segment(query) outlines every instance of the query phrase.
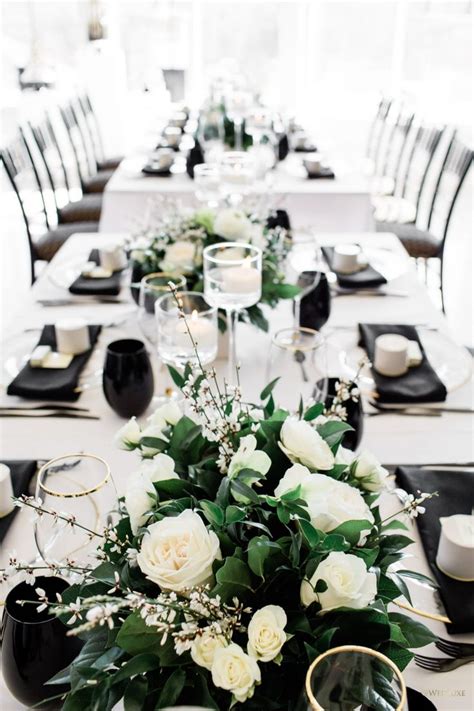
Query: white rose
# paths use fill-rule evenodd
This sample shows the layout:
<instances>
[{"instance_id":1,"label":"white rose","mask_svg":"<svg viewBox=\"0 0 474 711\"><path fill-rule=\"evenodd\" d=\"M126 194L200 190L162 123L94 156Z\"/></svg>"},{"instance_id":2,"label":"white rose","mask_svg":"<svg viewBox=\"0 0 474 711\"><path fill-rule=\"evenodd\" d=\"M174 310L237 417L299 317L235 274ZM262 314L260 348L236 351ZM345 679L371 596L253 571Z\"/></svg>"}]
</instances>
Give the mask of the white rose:
<instances>
[{"instance_id":1,"label":"white rose","mask_svg":"<svg viewBox=\"0 0 474 711\"><path fill-rule=\"evenodd\" d=\"M341 445L336 452L335 463L341 465L339 464L344 464L350 466L355 457L354 453L350 450L346 448Z\"/></svg>"},{"instance_id":2,"label":"white rose","mask_svg":"<svg viewBox=\"0 0 474 711\"><path fill-rule=\"evenodd\" d=\"M247 650L249 654L262 662L268 662L278 657L282 647L286 641L286 636L284 629L287 623L287 617L283 608L276 605L267 605L254 613L248 627L248 640Z\"/></svg>"},{"instance_id":3,"label":"white rose","mask_svg":"<svg viewBox=\"0 0 474 711\"><path fill-rule=\"evenodd\" d=\"M385 469L371 452L364 450L357 458L356 464L354 470L355 477L360 480L362 487L368 491L377 492L386 486L387 480L389 473L387 469Z\"/></svg>"},{"instance_id":4,"label":"white rose","mask_svg":"<svg viewBox=\"0 0 474 711\"><path fill-rule=\"evenodd\" d=\"M130 450L134 449L139 443L142 435L141 434L140 427L135 417L132 417L124 426L119 429L114 438L120 449Z\"/></svg>"},{"instance_id":5,"label":"white rose","mask_svg":"<svg viewBox=\"0 0 474 711\"><path fill-rule=\"evenodd\" d=\"M133 534L136 535L139 528L145 524L147 519L147 512L151 509L153 502L152 496L155 492L154 486L148 475L140 472L136 472L128 479L125 497L125 505L130 518L130 523Z\"/></svg>"},{"instance_id":6,"label":"white rose","mask_svg":"<svg viewBox=\"0 0 474 711\"><path fill-rule=\"evenodd\" d=\"M338 481L326 475L313 473L300 465L295 465L287 471L275 490L275 496L279 497L300 485L301 489L300 497L306 501L312 525L323 532L329 532L348 520L366 520L373 523L374 517L358 489L344 482Z\"/></svg>"},{"instance_id":7,"label":"white rose","mask_svg":"<svg viewBox=\"0 0 474 711\"><path fill-rule=\"evenodd\" d=\"M210 671L212 667L216 651L227 646L228 642L224 636L217 636L206 632L202 635L195 638L192 644L190 652L193 660L197 665L205 668Z\"/></svg>"},{"instance_id":8,"label":"white rose","mask_svg":"<svg viewBox=\"0 0 474 711\"><path fill-rule=\"evenodd\" d=\"M252 231L252 224L244 212L231 208L226 208L217 213L214 223L214 233L229 241L245 242L249 241Z\"/></svg>"},{"instance_id":9,"label":"white rose","mask_svg":"<svg viewBox=\"0 0 474 711\"><path fill-rule=\"evenodd\" d=\"M229 478L233 478L243 469L250 469L264 475L267 473L271 466L271 458L264 452L256 449L257 445L257 441L254 435L248 435L240 439L238 451L233 455L229 465L228 472Z\"/></svg>"},{"instance_id":10,"label":"white rose","mask_svg":"<svg viewBox=\"0 0 474 711\"><path fill-rule=\"evenodd\" d=\"M306 421L297 419L296 417L288 417L284 422L281 429L279 446L285 453L291 461L300 463L313 469L322 470L329 470L333 468L334 464L334 456L329 446L314 428Z\"/></svg>"},{"instance_id":11,"label":"white rose","mask_svg":"<svg viewBox=\"0 0 474 711\"><path fill-rule=\"evenodd\" d=\"M143 538L137 560L138 565L147 578L164 589L178 592L213 581L212 563L221 557L218 536L213 532L208 530L197 513L188 509L177 516L165 518L150 526Z\"/></svg>"},{"instance_id":12,"label":"white rose","mask_svg":"<svg viewBox=\"0 0 474 711\"><path fill-rule=\"evenodd\" d=\"M163 453L159 453L152 459L143 460L137 472L148 477L151 482L156 482L173 479L178 479L180 478L174 469L175 463L171 457Z\"/></svg>"},{"instance_id":13,"label":"white rose","mask_svg":"<svg viewBox=\"0 0 474 711\"><path fill-rule=\"evenodd\" d=\"M160 266L163 270L188 272L192 270L194 265L195 251L195 245L191 242L180 240L174 243L169 245L166 249L164 258L160 264Z\"/></svg>"},{"instance_id":14,"label":"white rose","mask_svg":"<svg viewBox=\"0 0 474 711\"><path fill-rule=\"evenodd\" d=\"M176 425L183 415L182 411L178 404L173 400L170 401L161 406L148 418L148 422L152 425L158 425L160 426L164 423L171 425Z\"/></svg>"},{"instance_id":15,"label":"white rose","mask_svg":"<svg viewBox=\"0 0 474 711\"><path fill-rule=\"evenodd\" d=\"M216 650L212 667L212 679L215 686L219 687L231 692L237 701L243 703L253 695L255 684L261 682L261 672L255 659L244 652L236 643L232 643L224 648Z\"/></svg>"},{"instance_id":16,"label":"white rose","mask_svg":"<svg viewBox=\"0 0 474 711\"><path fill-rule=\"evenodd\" d=\"M302 605L309 606L313 601L317 601L321 604L323 612L342 607L347 607L355 609L360 609L365 607L374 600L377 592L376 574L368 571L363 560L354 555L340 552L331 552L328 557L319 564L310 581L303 580L300 593ZM327 591L320 593L314 593L314 587L321 578L327 585Z\"/></svg>"}]
</instances>

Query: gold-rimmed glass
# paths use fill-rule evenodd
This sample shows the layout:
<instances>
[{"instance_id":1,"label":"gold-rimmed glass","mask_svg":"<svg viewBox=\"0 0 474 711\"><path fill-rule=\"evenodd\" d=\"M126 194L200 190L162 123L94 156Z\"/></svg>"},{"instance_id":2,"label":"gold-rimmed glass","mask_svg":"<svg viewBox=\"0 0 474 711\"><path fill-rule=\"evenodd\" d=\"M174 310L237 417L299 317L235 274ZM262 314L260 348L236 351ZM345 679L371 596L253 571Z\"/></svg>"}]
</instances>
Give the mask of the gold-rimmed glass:
<instances>
[{"instance_id":1,"label":"gold-rimmed glass","mask_svg":"<svg viewBox=\"0 0 474 711\"><path fill-rule=\"evenodd\" d=\"M406 687L402 674L393 661L378 651L358 645L344 645L326 651L314 660L307 671L304 690L296 711L365 711L382 709L386 711L408 711Z\"/></svg>"},{"instance_id":2,"label":"gold-rimmed glass","mask_svg":"<svg viewBox=\"0 0 474 711\"><path fill-rule=\"evenodd\" d=\"M169 282L173 283L178 291L183 291L186 287L186 277L169 272L156 272L146 275L141 279L138 306L137 320L141 331L148 343L154 347L157 345L158 335L155 316L155 304L157 300L165 294L170 294Z\"/></svg>"},{"instance_id":3,"label":"gold-rimmed glass","mask_svg":"<svg viewBox=\"0 0 474 711\"><path fill-rule=\"evenodd\" d=\"M276 403L292 412L297 412L301 397L306 405L312 402L323 402L327 394L327 352L326 341L321 332L308 328L287 328L277 331L273 336L267 365L266 382L279 378L272 392Z\"/></svg>"},{"instance_id":4,"label":"gold-rimmed glass","mask_svg":"<svg viewBox=\"0 0 474 711\"><path fill-rule=\"evenodd\" d=\"M114 523L114 512L117 508L117 494L109 466L104 459L96 455L84 453L74 453L55 458L43 465L38 474L36 489L36 499L41 501L42 507L58 515L37 512L34 527L35 541L40 555L44 560L63 562L67 559L71 559L81 566L93 565L95 561L94 554L103 539L102 535L105 527Z\"/></svg>"}]
</instances>

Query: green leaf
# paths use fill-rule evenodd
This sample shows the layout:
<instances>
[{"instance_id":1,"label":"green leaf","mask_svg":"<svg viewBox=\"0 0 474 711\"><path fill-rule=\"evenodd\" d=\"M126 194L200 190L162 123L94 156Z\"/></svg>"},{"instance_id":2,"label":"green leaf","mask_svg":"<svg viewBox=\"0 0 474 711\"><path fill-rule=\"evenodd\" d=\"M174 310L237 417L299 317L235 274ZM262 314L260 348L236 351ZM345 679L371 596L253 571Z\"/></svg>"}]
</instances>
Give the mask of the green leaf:
<instances>
[{"instance_id":1,"label":"green leaf","mask_svg":"<svg viewBox=\"0 0 474 711\"><path fill-rule=\"evenodd\" d=\"M331 532L323 539L322 546L323 550L327 551L331 551L344 552L350 549L351 545L347 542L343 536L338 534L335 534Z\"/></svg>"},{"instance_id":2,"label":"green leaf","mask_svg":"<svg viewBox=\"0 0 474 711\"><path fill-rule=\"evenodd\" d=\"M435 589L439 587L438 583L431 578L420 573L414 571L408 570L396 570L398 576L410 578L430 586L431 588Z\"/></svg>"},{"instance_id":3,"label":"green leaf","mask_svg":"<svg viewBox=\"0 0 474 711\"><path fill-rule=\"evenodd\" d=\"M124 711L142 711L145 706L145 700L148 689L148 682L146 677L138 676L131 680L126 688L124 695Z\"/></svg>"},{"instance_id":4,"label":"green leaf","mask_svg":"<svg viewBox=\"0 0 474 711\"><path fill-rule=\"evenodd\" d=\"M391 530L397 529L400 530L406 530L408 531L409 529L404 523L398 520L392 520L387 524L383 526L382 526L381 530L384 532Z\"/></svg>"},{"instance_id":5,"label":"green leaf","mask_svg":"<svg viewBox=\"0 0 474 711\"><path fill-rule=\"evenodd\" d=\"M132 655L138 655L146 653L152 653L157 654L161 645L161 637L154 628L147 625L137 611L126 618L119 631L116 638L116 644L127 652Z\"/></svg>"},{"instance_id":6,"label":"green leaf","mask_svg":"<svg viewBox=\"0 0 474 711\"><path fill-rule=\"evenodd\" d=\"M247 551L248 564L253 573L259 577L264 578L264 565L266 560L273 550L281 550L278 544L272 541L265 535L253 537L249 543Z\"/></svg>"},{"instance_id":7,"label":"green leaf","mask_svg":"<svg viewBox=\"0 0 474 711\"><path fill-rule=\"evenodd\" d=\"M329 421L318 427L317 431L330 447L337 444L341 440L344 433L348 431L353 431L353 428L345 422L335 421Z\"/></svg>"},{"instance_id":8,"label":"green leaf","mask_svg":"<svg viewBox=\"0 0 474 711\"><path fill-rule=\"evenodd\" d=\"M152 670L159 668L160 662L158 656L153 654L145 653L135 656L123 665L116 674L115 673L111 682L115 684L123 680L131 678L137 675L140 675Z\"/></svg>"},{"instance_id":9,"label":"green leaf","mask_svg":"<svg viewBox=\"0 0 474 711\"><path fill-rule=\"evenodd\" d=\"M372 529L373 524L366 520L348 520L331 531L331 535L337 534L341 535L353 546L357 545L360 539L360 535L362 531L368 531Z\"/></svg>"},{"instance_id":10,"label":"green leaf","mask_svg":"<svg viewBox=\"0 0 474 711\"><path fill-rule=\"evenodd\" d=\"M275 284L275 291L279 298L284 299L288 299L293 298L300 293L300 289L298 286L285 283L281 284Z\"/></svg>"},{"instance_id":11,"label":"green leaf","mask_svg":"<svg viewBox=\"0 0 474 711\"><path fill-rule=\"evenodd\" d=\"M239 480L231 480L230 488L232 493L237 500L246 503L250 502L258 504L260 500L258 495L253 489L243 482Z\"/></svg>"},{"instance_id":12,"label":"green leaf","mask_svg":"<svg viewBox=\"0 0 474 711\"><path fill-rule=\"evenodd\" d=\"M210 501L206 500L202 500L199 502L205 516L210 523L216 525L220 528L224 523L224 511L216 504Z\"/></svg>"},{"instance_id":13,"label":"green leaf","mask_svg":"<svg viewBox=\"0 0 474 711\"><path fill-rule=\"evenodd\" d=\"M155 437L150 437L146 436L148 437L143 437L140 441L140 447L144 447L156 450L161 453L168 447L168 442L159 438Z\"/></svg>"},{"instance_id":14,"label":"green leaf","mask_svg":"<svg viewBox=\"0 0 474 711\"><path fill-rule=\"evenodd\" d=\"M234 505L231 505L226 508L225 517L226 524L230 524L235 523L242 521L246 518L246 513L245 509Z\"/></svg>"},{"instance_id":15,"label":"green leaf","mask_svg":"<svg viewBox=\"0 0 474 711\"><path fill-rule=\"evenodd\" d=\"M109 585L115 585L115 573L117 570L116 566L108 562L104 562L94 569L93 574L94 578Z\"/></svg>"},{"instance_id":16,"label":"green leaf","mask_svg":"<svg viewBox=\"0 0 474 711\"><path fill-rule=\"evenodd\" d=\"M161 709L166 707L175 705L184 687L186 676L185 671L181 668L177 668L172 673L167 680L161 692L155 709Z\"/></svg>"},{"instance_id":17,"label":"green leaf","mask_svg":"<svg viewBox=\"0 0 474 711\"><path fill-rule=\"evenodd\" d=\"M393 642L388 642L381 646L378 651L390 658L398 667L402 672L413 658L414 655L406 649Z\"/></svg>"},{"instance_id":18,"label":"green leaf","mask_svg":"<svg viewBox=\"0 0 474 711\"><path fill-rule=\"evenodd\" d=\"M266 399L272 392L278 381L279 381L280 377L277 377L265 386L265 387L260 394L260 400L262 401Z\"/></svg>"},{"instance_id":19,"label":"green leaf","mask_svg":"<svg viewBox=\"0 0 474 711\"><path fill-rule=\"evenodd\" d=\"M219 569L216 574L216 591L220 592L221 589L232 595L243 588L251 589L251 581L249 569L245 562L234 556L225 559L224 563Z\"/></svg>"},{"instance_id":20,"label":"green leaf","mask_svg":"<svg viewBox=\"0 0 474 711\"><path fill-rule=\"evenodd\" d=\"M168 366L168 370L173 381L177 387L181 389L184 385L185 381L183 377L173 366L169 365Z\"/></svg>"},{"instance_id":21,"label":"green leaf","mask_svg":"<svg viewBox=\"0 0 474 711\"><path fill-rule=\"evenodd\" d=\"M308 544L310 548L315 548L319 543L321 539L321 535L319 531L313 527L311 523L303 519L299 519L298 523L304 537Z\"/></svg>"},{"instance_id":22,"label":"green leaf","mask_svg":"<svg viewBox=\"0 0 474 711\"><path fill-rule=\"evenodd\" d=\"M304 418L305 421L311 421L315 419L320 415L321 415L324 410L324 403L316 403L309 408L305 413Z\"/></svg>"},{"instance_id":23,"label":"green leaf","mask_svg":"<svg viewBox=\"0 0 474 711\"><path fill-rule=\"evenodd\" d=\"M396 623L399 627L408 644L409 647L421 647L431 643L436 639L436 636L422 623L404 614L394 612L390 612L389 615L390 621Z\"/></svg>"}]
</instances>

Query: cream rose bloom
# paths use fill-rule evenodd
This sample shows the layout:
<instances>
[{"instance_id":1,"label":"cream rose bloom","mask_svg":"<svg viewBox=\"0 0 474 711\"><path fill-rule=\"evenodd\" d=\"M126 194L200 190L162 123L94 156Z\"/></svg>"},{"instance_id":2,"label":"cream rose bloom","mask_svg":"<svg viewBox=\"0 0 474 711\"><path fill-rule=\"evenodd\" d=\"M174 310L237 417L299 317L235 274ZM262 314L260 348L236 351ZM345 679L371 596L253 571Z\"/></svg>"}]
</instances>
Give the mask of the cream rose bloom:
<instances>
[{"instance_id":1,"label":"cream rose bloom","mask_svg":"<svg viewBox=\"0 0 474 711\"><path fill-rule=\"evenodd\" d=\"M183 272L189 271L193 268L196 250L194 244L190 241L179 240L174 243L169 245L166 249L164 259L160 262L160 267L164 270Z\"/></svg>"},{"instance_id":2,"label":"cream rose bloom","mask_svg":"<svg viewBox=\"0 0 474 711\"><path fill-rule=\"evenodd\" d=\"M129 450L135 449L139 443L142 435L141 432L140 427L135 417L132 417L128 422L119 429L114 438L116 443L120 449Z\"/></svg>"},{"instance_id":3,"label":"cream rose bloom","mask_svg":"<svg viewBox=\"0 0 474 711\"><path fill-rule=\"evenodd\" d=\"M267 605L254 613L248 627L248 640L247 653L262 662L269 662L277 657L280 653L282 647L286 641L286 636L284 629L287 623L287 617L283 608L276 605Z\"/></svg>"},{"instance_id":4,"label":"cream rose bloom","mask_svg":"<svg viewBox=\"0 0 474 711\"><path fill-rule=\"evenodd\" d=\"M314 601L318 601L321 605L324 612L343 607L358 609L364 608L374 600L377 592L376 574L368 571L363 560L354 555L341 552L331 552L327 558L320 563L310 580L303 580L300 592L301 602L306 608ZM327 591L320 593L314 593L314 587L319 579L327 583Z\"/></svg>"},{"instance_id":5,"label":"cream rose bloom","mask_svg":"<svg viewBox=\"0 0 474 711\"><path fill-rule=\"evenodd\" d=\"M378 492L386 486L389 473L387 469L385 469L371 452L364 450L357 458L354 473L355 477L360 480L362 487L367 490L373 492Z\"/></svg>"},{"instance_id":6,"label":"cream rose bloom","mask_svg":"<svg viewBox=\"0 0 474 711\"><path fill-rule=\"evenodd\" d=\"M167 517L151 525L144 535L137 558L138 565L147 578L165 590L179 592L200 585L213 581L212 566L214 560L221 558L219 539L213 531L208 531L199 515L191 510L186 510L175 517Z\"/></svg>"},{"instance_id":7,"label":"cream rose bloom","mask_svg":"<svg viewBox=\"0 0 474 711\"><path fill-rule=\"evenodd\" d=\"M214 222L214 233L229 241L246 242L250 239L252 232L252 223L244 212L231 208L227 208L219 211L216 216Z\"/></svg>"},{"instance_id":8,"label":"cream rose bloom","mask_svg":"<svg viewBox=\"0 0 474 711\"><path fill-rule=\"evenodd\" d=\"M148 459L141 462L137 472L148 477L151 482L155 482L179 478L178 474L175 471L175 462L169 455L162 453L158 453L152 460Z\"/></svg>"},{"instance_id":9,"label":"cream rose bloom","mask_svg":"<svg viewBox=\"0 0 474 711\"><path fill-rule=\"evenodd\" d=\"M284 422L281 429L279 446L292 462L299 463L316 470L329 470L333 468L334 464L334 456L329 446L314 428L307 422L294 417L288 417Z\"/></svg>"},{"instance_id":10,"label":"cream rose bloom","mask_svg":"<svg viewBox=\"0 0 474 711\"><path fill-rule=\"evenodd\" d=\"M176 425L179 420L183 417L183 413L178 404L175 401L171 400L160 407L148 418L148 422L152 425L156 425L160 426L164 424L167 425Z\"/></svg>"},{"instance_id":11,"label":"cream rose bloom","mask_svg":"<svg viewBox=\"0 0 474 711\"><path fill-rule=\"evenodd\" d=\"M254 685L261 682L261 674L256 660L252 657L244 652L244 650L235 643L232 643L224 648L216 650L211 671L214 685L231 692L237 701L244 703L247 699L251 698L254 692Z\"/></svg>"},{"instance_id":12,"label":"cream rose bloom","mask_svg":"<svg viewBox=\"0 0 474 711\"><path fill-rule=\"evenodd\" d=\"M284 475L275 490L275 496L279 498L285 493L301 485L300 497L306 501L312 525L323 532L329 532L348 520L366 520L373 523L374 517L358 489L344 482L338 481L324 474L311 473L307 468L300 465L293 465Z\"/></svg>"},{"instance_id":13,"label":"cream rose bloom","mask_svg":"<svg viewBox=\"0 0 474 711\"><path fill-rule=\"evenodd\" d=\"M233 478L243 469L250 469L264 475L267 473L271 466L271 458L264 452L256 449L257 445L257 441L254 435L248 435L241 438L239 443L239 447L237 451L233 456L229 464L228 473L229 478Z\"/></svg>"},{"instance_id":14,"label":"cream rose bloom","mask_svg":"<svg viewBox=\"0 0 474 711\"><path fill-rule=\"evenodd\" d=\"M193 660L197 665L205 668L211 671L216 651L229 645L224 636L217 636L205 633L199 637L196 637L192 644L190 652Z\"/></svg>"},{"instance_id":15,"label":"cream rose bloom","mask_svg":"<svg viewBox=\"0 0 474 711\"><path fill-rule=\"evenodd\" d=\"M149 424L141 433L140 442L146 438L154 438L162 440L168 443L168 438L163 433L163 425L153 425ZM159 453L160 449L153 446L146 446L143 444L141 444L140 448L143 455L148 457L152 457Z\"/></svg>"},{"instance_id":16,"label":"cream rose bloom","mask_svg":"<svg viewBox=\"0 0 474 711\"><path fill-rule=\"evenodd\" d=\"M144 525L147 519L147 513L152 507L155 490L153 484L148 475L136 471L128 480L125 496L125 505L130 518L130 523L133 534L136 535L140 527Z\"/></svg>"}]
</instances>

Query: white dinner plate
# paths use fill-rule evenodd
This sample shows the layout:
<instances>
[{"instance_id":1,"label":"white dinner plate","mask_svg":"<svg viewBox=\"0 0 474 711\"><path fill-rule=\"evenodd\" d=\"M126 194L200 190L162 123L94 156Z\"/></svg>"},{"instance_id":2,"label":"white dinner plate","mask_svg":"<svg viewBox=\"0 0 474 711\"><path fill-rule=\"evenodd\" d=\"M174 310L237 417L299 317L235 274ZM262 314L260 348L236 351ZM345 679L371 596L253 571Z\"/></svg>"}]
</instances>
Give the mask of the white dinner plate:
<instances>
[{"instance_id":1,"label":"white dinner plate","mask_svg":"<svg viewBox=\"0 0 474 711\"><path fill-rule=\"evenodd\" d=\"M473 359L466 349L453 342L450 338L439 332L418 327L417 331L426 353L428 360L440 379L444 384L448 392L452 392L466 383L472 377ZM358 345L359 335L358 330L350 330L340 329L327 336L328 352L328 363L337 363L339 373L349 378L354 378L359 368L359 361L366 355L364 350ZM362 391L375 391L375 383L369 366L364 366L359 377L359 383Z\"/></svg>"}]
</instances>

